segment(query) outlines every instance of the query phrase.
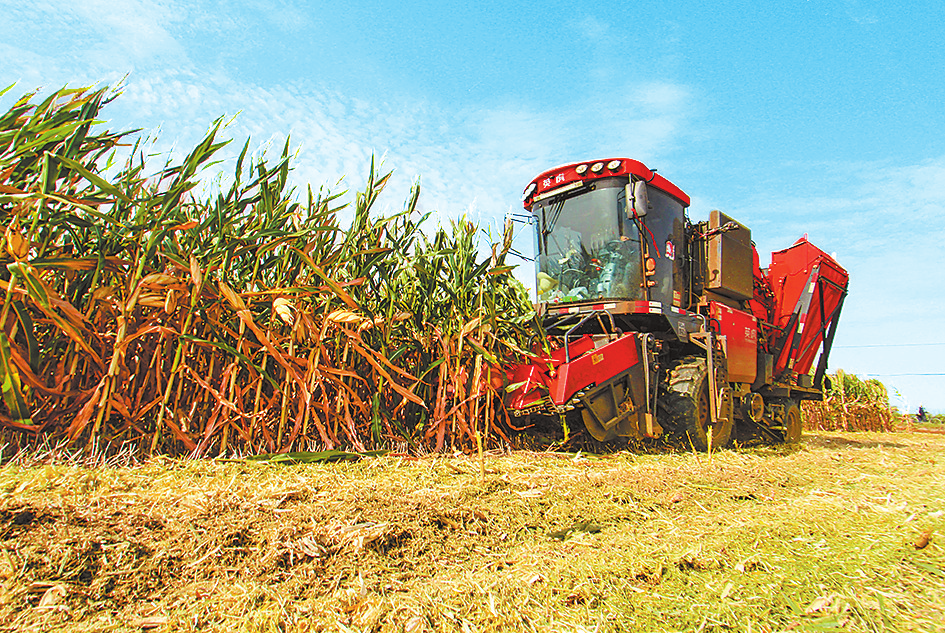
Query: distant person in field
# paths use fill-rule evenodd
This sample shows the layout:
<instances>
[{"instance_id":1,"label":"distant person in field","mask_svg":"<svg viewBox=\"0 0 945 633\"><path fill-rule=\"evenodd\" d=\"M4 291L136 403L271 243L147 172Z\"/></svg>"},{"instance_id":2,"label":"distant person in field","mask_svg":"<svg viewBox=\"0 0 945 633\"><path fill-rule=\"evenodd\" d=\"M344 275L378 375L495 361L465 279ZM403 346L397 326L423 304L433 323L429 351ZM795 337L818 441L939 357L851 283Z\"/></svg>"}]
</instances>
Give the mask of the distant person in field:
<instances>
[{"instance_id":1,"label":"distant person in field","mask_svg":"<svg viewBox=\"0 0 945 633\"><path fill-rule=\"evenodd\" d=\"M923 406L920 405L916 416L918 421L921 422L925 422L926 420L926 413L923 407Z\"/></svg>"}]
</instances>

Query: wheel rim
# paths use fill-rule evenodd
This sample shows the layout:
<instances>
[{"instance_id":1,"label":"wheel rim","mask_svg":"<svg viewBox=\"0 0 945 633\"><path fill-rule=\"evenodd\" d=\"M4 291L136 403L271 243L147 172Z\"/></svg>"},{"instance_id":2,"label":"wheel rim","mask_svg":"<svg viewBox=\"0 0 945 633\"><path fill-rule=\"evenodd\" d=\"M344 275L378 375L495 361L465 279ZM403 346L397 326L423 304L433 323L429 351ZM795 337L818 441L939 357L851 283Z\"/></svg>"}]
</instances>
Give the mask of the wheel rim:
<instances>
[{"instance_id":1,"label":"wheel rim","mask_svg":"<svg viewBox=\"0 0 945 633\"><path fill-rule=\"evenodd\" d=\"M800 412L797 407L790 407L787 413L786 418L784 423L786 439L789 441L794 441L798 440L801 434L801 423Z\"/></svg>"},{"instance_id":2,"label":"wheel rim","mask_svg":"<svg viewBox=\"0 0 945 633\"><path fill-rule=\"evenodd\" d=\"M726 426L720 420L713 426L710 414L710 396L708 384L707 384L698 397L697 407L698 425L708 442L710 427L712 425L712 445L717 446L722 439L725 432L724 427ZM716 415L720 418L725 417L731 418L732 413L726 402L726 398L720 397L717 405L719 408Z\"/></svg>"},{"instance_id":3,"label":"wheel rim","mask_svg":"<svg viewBox=\"0 0 945 633\"><path fill-rule=\"evenodd\" d=\"M701 390L698 400L698 411L697 413L699 426L708 437L710 422L710 414L709 393L708 386Z\"/></svg>"}]
</instances>

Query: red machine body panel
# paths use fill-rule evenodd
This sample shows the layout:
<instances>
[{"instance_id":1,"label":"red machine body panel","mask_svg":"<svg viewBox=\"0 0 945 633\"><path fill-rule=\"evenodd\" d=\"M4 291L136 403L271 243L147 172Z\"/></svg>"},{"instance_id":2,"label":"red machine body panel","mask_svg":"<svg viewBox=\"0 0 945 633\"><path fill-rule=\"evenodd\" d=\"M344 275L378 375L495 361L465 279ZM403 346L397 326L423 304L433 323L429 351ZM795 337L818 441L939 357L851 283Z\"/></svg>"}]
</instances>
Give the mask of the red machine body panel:
<instances>
[{"instance_id":1,"label":"red machine body panel","mask_svg":"<svg viewBox=\"0 0 945 633\"><path fill-rule=\"evenodd\" d=\"M687 208L690 204L690 197L672 182L648 168L642 162L625 158L609 158L598 161L589 161L564 165L544 172L534 179L526 189L525 208L530 208L533 195L540 195L576 183L608 177L634 175L647 181L647 183L673 196ZM589 167L595 164L609 165L619 161L619 166L613 169L604 166L598 173L587 169L582 173L578 173L577 168L582 165Z\"/></svg>"},{"instance_id":2,"label":"red machine body panel","mask_svg":"<svg viewBox=\"0 0 945 633\"><path fill-rule=\"evenodd\" d=\"M591 336L586 335L569 344L570 362L565 362L565 348L553 351L551 358L537 359L530 363L514 366L508 374L509 384L519 384L506 400L508 408L520 410L538 404L546 393L551 402L557 405L564 405L580 390L592 384L596 384L612 377L634 366L640 361L636 337L632 334L627 334L597 349Z\"/></svg>"},{"instance_id":3,"label":"red machine body panel","mask_svg":"<svg viewBox=\"0 0 945 633\"><path fill-rule=\"evenodd\" d=\"M549 357L536 356L529 362L512 366L507 372L507 380L510 385L520 385L510 393L506 399L508 406L513 409L523 409L538 403L550 389L550 385L553 379L557 374L557 368L566 361L566 351L563 347L551 352ZM568 350L572 357L582 355L594 348L594 343L591 335L585 335L570 344Z\"/></svg>"},{"instance_id":4,"label":"red machine body panel","mask_svg":"<svg viewBox=\"0 0 945 633\"><path fill-rule=\"evenodd\" d=\"M748 302L748 306L758 321L764 323L769 323L773 320L774 308L774 298L770 286L766 270L760 268L760 258L756 247L752 245L753 257L752 272L754 289L753 298Z\"/></svg>"},{"instance_id":5,"label":"red machine body panel","mask_svg":"<svg viewBox=\"0 0 945 633\"><path fill-rule=\"evenodd\" d=\"M557 377L551 383L551 399L556 404L564 404L578 391L583 388L610 378L637 364L639 359L636 337L629 333L598 349L591 351L580 357L560 366Z\"/></svg>"},{"instance_id":6,"label":"red machine body panel","mask_svg":"<svg viewBox=\"0 0 945 633\"><path fill-rule=\"evenodd\" d=\"M758 331L757 321L751 313L738 310L717 302L709 301L709 309L711 318L718 323L719 334L726 336L726 341L728 368L728 380L735 382L750 383L754 381L757 373L757 353Z\"/></svg>"},{"instance_id":7,"label":"red machine body panel","mask_svg":"<svg viewBox=\"0 0 945 633\"><path fill-rule=\"evenodd\" d=\"M804 236L789 248L772 253L772 262L768 272L768 280L775 297L774 324L782 331L773 348L779 350L774 369L776 376L789 369L801 374L808 374L823 340L826 328L832 321L846 291L849 277L847 271L828 254L812 244Z\"/></svg>"}]
</instances>

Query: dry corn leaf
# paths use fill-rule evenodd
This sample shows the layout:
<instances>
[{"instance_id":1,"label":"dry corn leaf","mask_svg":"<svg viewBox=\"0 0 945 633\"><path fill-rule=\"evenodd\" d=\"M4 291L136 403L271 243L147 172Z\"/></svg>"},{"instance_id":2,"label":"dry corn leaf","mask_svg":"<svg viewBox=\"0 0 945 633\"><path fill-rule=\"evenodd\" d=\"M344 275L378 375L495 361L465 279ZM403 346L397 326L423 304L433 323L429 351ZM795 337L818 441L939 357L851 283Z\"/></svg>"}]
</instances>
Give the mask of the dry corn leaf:
<instances>
[{"instance_id":1,"label":"dry corn leaf","mask_svg":"<svg viewBox=\"0 0 945 633\"><path fill-rule=\"evenodd\" d=\"M384 318L379 316L374 318L373 320L365 320L359 327L359 331L364 331L383 324L386 320Z\"/></svg>"},{"instance_id":2,"label":"dry corn leaf","mask_svg":"<svg viewBox=\"0 0 945 633\"><path fill-rule=\"evenodd\" d=\"M114 296L115 289L110 286L104 286L97 288L93 291L92 296L92 301L102 301Z\"/></svg>"},{"instance_id":3,"label":"dry corn leaf","mask_svg":"<svg viewBox=\"0 0 945 633\"><path fill-rule=\"evenodd\" d=\"M148 630L157 628L167 624L168 620L167 616L149 616L140 619L135 622L135 626L144 630Z\"/></svg>"},{"instance_id":4,"label":"dry corn leaf","mask_svg":"<svg viewBox=\"0 0 945 633\"><path fill-rule=\"evenodd\" d=\"M363 317L351 311L340 309L327 315L326 318L329 322L338 323L359 323L362 321Z\"/></svg>"},{"instance_id":5,"label":"dry corn leaf","mask_svg":"<svg viewBox=\"0 0 945 633\"><path fill-rule=\"evenodd\" d=\"M180 280L175 276L163 273L152 273L147 275L142 279L141 283L147 285L159 285L157 286L179 283Z\"/></svg>"},{"instance_id":6,"label":"dry corn leaf","mask_svg":"<svg viewBox=\"0 0 945 633\"><path fill-rule=\"evenodd\" d=\"M246 310L246 305L240 296L224 282L220 280L219 285L219 289L225 298L234 310L239 311Z\"/></svg>"},{"instance_id":7,"label":"dry corn leaf","mask_svg":"<svg viewBox=\"0 0 945 633\"><path fill-rule=\"evenodd\" d=\"M294 324L295 320L293 312L293 305L291 301L283 297L278 297L273 302L273 308L276 313L283 322L290 326Z\"/></svg>"},{"instance_id":8,"label":"dry corn leaf","mask_svg":"<svg viewBox=\"0 0 945 633\"><path fill-rule=\"evenodd\" d=\"M461 338L465 336L470 332L480 325L482 321L482 317L477 317L464 325L461 330L459 336Z\"/></svg>"},{"instance_id":9,"label":"dry corn leaf","mask_svg":"<svg viewBox=\"0 0 945 633\"><path fill-rule=\"evenodd\" d=\"M198 288L202 285L203 280L203 276L198 262L195 256L191 254L190 261L190 271L191 277L194 285Z\"/></svg>"},{"instance_id":10,"label":"dry corn leaf","mask_svg":"<svg viewBox=\"0 0 945 633\"><path fill-rule=\"evenodd\" d=\"M37 606L42 609L45 608L53 608L57 606L61 600L68 595L66 588L61 584L56 584L46 589Z\"/></svg>"}]
</instances>

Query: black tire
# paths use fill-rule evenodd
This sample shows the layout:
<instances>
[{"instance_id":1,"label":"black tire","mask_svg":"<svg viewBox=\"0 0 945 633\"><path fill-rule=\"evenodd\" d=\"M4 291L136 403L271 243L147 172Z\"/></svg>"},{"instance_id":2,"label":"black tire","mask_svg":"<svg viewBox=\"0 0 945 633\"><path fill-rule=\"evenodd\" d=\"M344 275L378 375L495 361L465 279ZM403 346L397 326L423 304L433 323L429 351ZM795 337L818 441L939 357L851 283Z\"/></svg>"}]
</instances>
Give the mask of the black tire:
<instances>
[{"instance_id":1,"label":"black tire","mask_svg":"<svg viewBox=\"0 0 945 633\"><path fill-rule=\"evenodd\" d=\"M708 435L709 427L709 384L705 357L689 356L679 360L670 368L666 382L660 386L660 424L670 433L672 438L699 451L707 451L709 447ZM723 448L730 443L733 431L733 422L732 399L724 397L720 403L725 421L712 427L712 448Z\"/></svg>"},{"instance_id":2,"label":"black tire","mask_svg":"<svg viewBox=\"0 0 945 633\"><path fill-rule=\"evenodd\" d=\"M785 403L784 417L782 422L784 429L783 434L785 443L791 444L795 444L799 442L801 438L803 429L803 422L800 407L798 402L794 400L790 400Z\"/></svg>"}]
</instances>

